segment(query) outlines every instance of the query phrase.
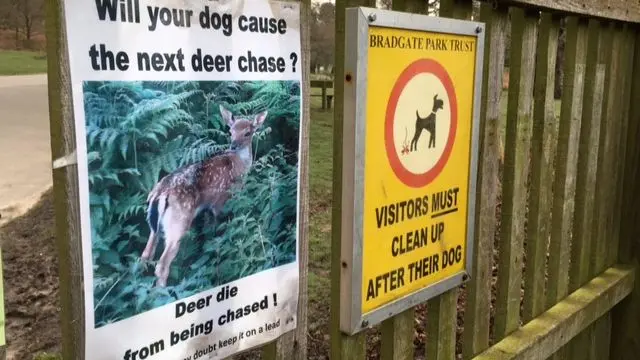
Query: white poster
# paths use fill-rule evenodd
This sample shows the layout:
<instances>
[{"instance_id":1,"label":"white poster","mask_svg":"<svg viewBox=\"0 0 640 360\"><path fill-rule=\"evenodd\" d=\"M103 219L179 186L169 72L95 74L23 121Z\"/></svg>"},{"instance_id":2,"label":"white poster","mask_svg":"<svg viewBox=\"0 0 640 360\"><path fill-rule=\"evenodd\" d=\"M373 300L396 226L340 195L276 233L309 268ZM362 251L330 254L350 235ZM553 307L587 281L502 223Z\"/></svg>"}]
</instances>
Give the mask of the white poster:
<instances>
[{"instance_id":1,"label":"white poster","mask_svg":"<svg viewBox=\"0 0 640 360\"><path fill-rule=\"evenodd\" d=\"M299 5L295 3L259 0L65 0L65 11L76 129L83 247L86 329L86 360L219 359L269 342L296 327L298 285L299 160L301 119L301 77Z\"/></svg>"}]
</instances>

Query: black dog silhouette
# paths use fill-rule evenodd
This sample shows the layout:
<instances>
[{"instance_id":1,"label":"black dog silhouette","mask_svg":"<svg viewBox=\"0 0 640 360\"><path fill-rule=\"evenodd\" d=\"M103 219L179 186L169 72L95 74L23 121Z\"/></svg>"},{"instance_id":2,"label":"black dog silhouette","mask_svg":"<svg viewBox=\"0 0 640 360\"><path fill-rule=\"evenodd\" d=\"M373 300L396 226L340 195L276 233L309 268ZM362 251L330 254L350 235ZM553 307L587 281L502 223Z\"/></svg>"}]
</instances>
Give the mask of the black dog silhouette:
<instances>
[{"instance_id":1,"label":"black dog silhouette","mask_svg":"<svg viewBox=\"0 0 640 360\"><path fill-rule=\"evenodd\" d=\"M417 143L421 135L422 131L426 129L430 133L430 137L428 145L428 149L429 148L435 147L436 135L436 112L441 109L443 109L443 100L437 98L438 97L437 93L434 97L434 102L433 106L432 111L428 117L422 119L416 109L416 123L414 136L411 142L411 151L417 150Z\"/></svg>"}]
</instances>

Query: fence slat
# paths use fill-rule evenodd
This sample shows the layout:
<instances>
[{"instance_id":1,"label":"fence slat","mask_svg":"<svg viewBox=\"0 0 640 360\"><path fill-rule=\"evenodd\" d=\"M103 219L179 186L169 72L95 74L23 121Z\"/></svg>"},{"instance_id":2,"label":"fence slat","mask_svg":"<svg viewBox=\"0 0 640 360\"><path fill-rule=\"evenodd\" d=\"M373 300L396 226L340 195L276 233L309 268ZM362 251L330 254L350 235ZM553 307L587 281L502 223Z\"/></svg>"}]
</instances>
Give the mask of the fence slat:
<instances>
[{"instance_id":1,"label":"fence slat","mask_svg":"<svg viewBox=\"0 0 640 360\"><path fill-rule=\"evenodd\" d=\"M550 230L552 191L553 180L552 175L556 144L557 140L554 90L555 82L556 58L560 21L559 17L546 13L542 17L538 38L536 73L534 88L534 117L531 154L531 194L528 217L527 234L525 278L525 295L523 305L523 322L527 323L545 310L545 272L540 270L545 268L547 247Z\"/></svg>"},{"instance_id":2,"label":"fence slat","mask_svg":"<svg viewBox=\"0 0 640 360\"><path fill-rule=\"evenodd\" d=\"M617 70L614 54L618 47L614 33L613 23L602 23L600 33L599 65L605 68L605 80L603 88L602 114L600 128L600 135L598 151L598 165L596 177L596 188L594 210L594 220L592 226L592 235L591 256L589 268L592 276L599 274L605 269L608 236L604 234L606 223L606 217L607 211L605 207L607 194L605 189L611 175L608 169L609 161L608 157L610 144L611 128L611 113L610 102L612 83ZM610 326L611 318L609 313L597 320L593 327L593 333L590 337L593 342L591 346L596 354L607 353L609 348Z\"/></svg>"},{"instance_id":3,"label":"fence slat","mask_svg":"<svg viewBox=\"0 0 640 360\"><path fill-rule=\"evenodd\" d=\"M633 73L633 56L635 49L635 42L633 38L633 30L627 23L625 26L623 40L623 48L625 53L621 55L623 59L622 73L626 75L622 79L620 86L620 90L622 94L620 124L620 136L618 139L618 153L616 157L617 168L616 169L617 179L614 196L613 221L613 236L616 241L614 244L615 248L610 252L609 259L609 264L615 264L618 260L618 253L621 233L620 229L622 212L621 211L623 192L626 159L628 150L627 134L629 130L629 118L632 84L633 76L629 76Z\"/></svg>"},{"instance_id":4,"label":"fence slat","mask_svg":"<svg viewBox=\"0 0 640 360\"><path fill-rule=\"evenodd\" d=\"M580 128L577 159L575 201L573 228L571 239L571 256L568 291L573 292L589 280L590 234L589 228L585 228L592 218L593 192L595 188L595 180L599 127L593 125L599 125L600 117L593 117L596 110L602 106L594 102L596 95L596 87L601 87L604 81L603 74L598 78L597 67L599 39L598 34L598 24L595 20L590 22L587 30L587 24L582 25L584 34L588 37L586 68L586 75L584 79L584 100L582 106L583 119ZM595 349L591 344L592 327L589 327L570 342L567 349L569 358L579 360L588 360Z\"/></svg>"},{"instance_id":5,"label":"fence slat","mask_svg":"<svg viewBox=\"0 0 640 360\"><path fill-rule=\"evenodd\" d=\"M307 287L308 282L309 234L308 230L309 216L308 212L309 198L309 174L308 170L309 158L310 91L310 81L309 77L310 69L310 38L309 27L304 25L311 23L310 15L311 0L300 0L300 21L302 65L302 83L301 90L303 104L301 130L300 171L301 190L300 195L300 219L298 228L299 236L299 283L298 306L296 320L296 329L282 336L276 341L263 347L263 360L302 360L307 359L308 292Z\"/></svg>"},{"instance_id":6,"label":"fence slat","mask_svg":"<svg viewBox=\"0 0 640 360\"><path fill-rule=\"evenodd\" d=\"M476 197L478 204L479 214L476 219L475 257L471 280L468 284L464 319L463 348L463 358L468 359L489 347L491 292L494 239L497 223L495 215L498 193L500 189L499 170L500 149L499 145L500 113L500 102L502 91L502 79L504 68L508 12L506 7L499 7L493 11L491 5L484 3L481 6L481 21L486 22L487 44L484 57L483 92L481 107L481 118L480 131L483 131L480 143L480 160L477 192Z\"/></svg>"},{"instance_id":7,"label":"fence slat","mask_svg":"<svg viewBox=\"0 0 640 360\"><path fill-rule=\"evenodd\" d=\"M634 44L634 55L632 59L632 65L631 69L632 73L628 74L629 78L632 79L632 86L630 90L630 103L629 110L627 114L629 125L626 141L628 147L626 159L625 173L622 193L624 194L620 208L622 213L621 218L620 245L619 260L625 263L630 262L632 258L633 244L633 232L634 216L637 209L634 205L635 185L637 182L638 166L636 166L640 153L640 143L636 140L640 138L640 81L637 80L640 76L640 32L636 33L631 32L630 36L631 40Z\"/></svg>"},{"instance_id":8,"label":"fence slat","mask_svg":"<svg viewBox=\"0 0 640 360\"><path fill-rule=\"evenodd\" d=\"M631 91L631 96L629 116L629 129L626 140L629 148L626 162L623 191L625 195L621 209L622 216L619 261L625 264L633 264L638 262L640 253L637 245L637 239L640 210L640 182L636 179L640 165L640 145L637 140L640 136L640 31L632 34L632 40L635 44L632 73L627 75L633 80ZM613 312L613 325L611 349L611 359L636 359L640 346L638 339L638 334L640 330L640 323L637 319L640 312L640 287L636 285L631 297L623 301ZM636 267L636 277L638 272Z\"/></svg>"},{"instance_id":9,"label":"fence slat","mask_svg":"<svg viewBox=\"0 0 640 360\"><path fill-rule=\"evenodd\" d=\"M535 62L536 32L538 19L536 13L527 13L522 9L513 8L511 16L512 44L521 44L521 46L511 46L510 63L510 77L505 144L504 167L500 242L499 248L498 283L496 303L495 328L494 332L496 339L500 339L518 328L522 279L523 252L525 214L527 197L527 181L529 170L529 158L533 117L532 111Z\"/></svg>"},{"instance_id":10,"label":"fence slat","mask_svg":"<svg viewBox=\"0 0 640 360\"><path fill-rule=\"evenodd\" d=\"M454 288L435 298L431 299L427 302L427 322L426 335L427 343L425 347L426 355L427 359L440 360L451 359L455 357L456 351L456 328L457 308L458 288ZM439 10L439 16L444 17L462 19L470 19L472 12L472 0L441 0Z\"/></svg>"},{"instance_id":11,"label":"fence slat","mask_svg":"<svg viewBox=\"0 0 640 360\"><path fill-rule=\"evenodd\" d=\"M414 346L413 346L415 310L412 308L384 321L383 321L381 330L382 334L381 343L381 360L410 360L414 358Z\"/></svg>"},{"instance_id":12,"label":"fence slat","mask_svg":"<svg viewBox=\"0 0 640 360\"><path fill-rule=\"evenodd\" d=\"M612 218L610 215L613 209L613 196L615 183L614 172L616 159L615 158L619 133L619 110L620 104L619 99L620 75L620 54L622 50L622 29L620 24L614 24L611 56L608 74L609 82L606 88L605 114L607 130L605 145L605 151L602 163L603 174L604 178L602 183L598 184L598 188L603 194L602 202L600 205L602 210L600 216L599 223L598 240L599 251L596 269L600 271L605 268L609 262L610 251L615 242L617 246L617 241L611 238L612 222Z\"/></svg>"},{"instance_id":13,"label":"fence slat","mask_svg":"<svg viewBox=\"0 0 640 360\"><path fill-rule=\"evenodd\" d=\"M598 61L605 66L606 72L604 87L603 106L603 115L601 119L599 144L598 153L598 165L596 179L596 187L598 190L595 194L594 219L592 230L594 234L592 249L593 248L590 266L596 274L604 270L605 264L606 242L603 232L605 227L604 216L606 213L604 207L606 198L604 189L609 179L610 174L606 169L610 144L609 138L611 131L609 127L610 117L610 109L608 105L610 93L611 74L615 74L615 70L612 53L614 52L614 41L612 24L607 24L602 32L602 37L601 41L603 45L600 51L601 59Z\"/></svg>"},{"instance_id":14,"label":"fence slat","mask_svg":"<svg viewBox=\"0 0 640 360\"><path fill-rule=\"evenodd\" d=\"M591 248L591 226L593 219L593 209L595 198L595 189L601 115L602 115L602 101L604 81L604 68L598 65L599 38L598 33L600 29L599 23L595 20L590 22L589 27L586 73L584 88L583 119L580 131L580 140L578 154L574 224L573 222L573 236L569 286L569 291L574 291L590 279L589 259Z\"/></svg>"},{"instance_id":15,"label":"fence slat","mask_svg":"<svg viewBox=\"0 0 640 360\"><path fill-rule=\"evenodd\" d=\"M56 216L56 245L58 252L61 306L62 359L85 360L85 331L83 271L82 247L78 180L78 171L77 164L52 170L53 181L54 209ZM64 5L63 0L51 0L45 2L46 12L48 67L48 98L50 122L52 160L76 151L74 114L66 33Z\"/></svg>"},{"instance_id":16,"label":"fence slat","mask_svg":"<svg viewBox=\"0 0 640 360\"><path fill-rule=\"evenodd\" d=\"M457 289L452 289L435 298L429 300L427 307L428 311L427 328L426 358L430 360L449 360L455 358L456 328L456 319Z\"/></svg>"},{"instance_id":17,"label":"fence slat","mask_svg":"<svg viewBox=\"0 0 640 360\"><path fill-rule=\"evenodd\" d=\"M335 100L333 130L333 180L332 223L331 262L331 319L330 323L331 351L331 359L342 360L355 360L364 359L366 354L366 332L363 331L353 336L349 336L340 332L340 302L341 284L340 275L342 270L341 263L342 199L342 147L344 98L345 78L344 60L345 56L345 11L347 7L366 6L375 6L375 2L371 0L346 0L336 2L335 15L335 68L334 91Z\"/></svg>"},{"instance_id":18,"label":"fence slat","mask_svg":"<svg viewBox=\"0 0 640 360\"><path fill-rule=\"evenodd\" d=\"M616 237L615 224L615 219L617 211L616 207L617 181L619 174L619 169L618 165L619 161L620 145L623 128L623 113L625 86L624 85L626 77L624 73L625 69L625 57L623 54L626 50L624 24L616 24L615 39L618 45L617 49L614 54L617 67L612 84L614 84L609 104L614 107L607 110L611 111L612 121L611 125L612 129L612 141L610 151L610 157L608 162L609 176L609 180L607 190L606 227L605 236L608 240L605 263L605 266L609 266L615 262L617 258L619 241Z\"/></svg>"},{"instance_id":19,"label":"fence slat","mask_svg":"<svg viewBox=\"0 0 640 360\"><path fill-rule=\"evenodd\" d=\"M586 55L586 27L578 24L578 18L570 17L567 22L567 37L565 54L563 94L558 137L558 145L555 164L556 168L553 191L554 197L552 215L552 223L549 256L549 275L547 293L547 309L568 295L569 260L570 255L571 225L574 209L574 200L576 189L577 155L582 112L584 82Z\"/></svg>"}]
</instances>

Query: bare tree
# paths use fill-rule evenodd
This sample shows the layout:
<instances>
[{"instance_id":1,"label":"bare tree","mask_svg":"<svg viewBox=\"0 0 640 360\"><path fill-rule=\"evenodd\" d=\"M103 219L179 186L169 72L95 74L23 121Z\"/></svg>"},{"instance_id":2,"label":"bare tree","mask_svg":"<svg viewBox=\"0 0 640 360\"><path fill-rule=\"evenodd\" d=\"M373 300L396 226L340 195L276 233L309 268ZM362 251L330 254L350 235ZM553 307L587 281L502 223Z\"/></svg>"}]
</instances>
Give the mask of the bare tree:
<instances>
[{"instance_id":1,"label":"bare tree","mask_svg":"<svg viewBox=\"0 0 640 360\"><path fill-rule=\"evenodd\" d=\"M311 40L312 45L310 58L311 62L311 69L315 69L320 66L329 67L333 65L334 55L334 47L335 37L334 33L335 21L335 8L334 4L327 2L328 3L316 4L312 7Z\"/></svg>"},{"instance_id":2,"label":"bare tree","mask_svg":"<svg viewBox=\"0 0 640 360\"><path fill-rule=\"evenodd\" d=\"M0 28L15 31L16 47L24 47L31 48L34 32L42 28L44 17L44 0L0 0Z\"/></svg>"}]
</instances>

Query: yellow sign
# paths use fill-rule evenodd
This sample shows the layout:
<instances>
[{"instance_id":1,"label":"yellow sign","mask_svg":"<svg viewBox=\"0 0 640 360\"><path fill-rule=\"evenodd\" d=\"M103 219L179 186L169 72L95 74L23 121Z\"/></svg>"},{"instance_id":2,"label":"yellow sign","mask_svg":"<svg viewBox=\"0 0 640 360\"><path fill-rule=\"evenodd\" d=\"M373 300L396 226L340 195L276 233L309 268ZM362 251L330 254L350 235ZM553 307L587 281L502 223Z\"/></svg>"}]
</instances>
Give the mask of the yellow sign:
<instances>
[{"instance_id":1,"label":"yellow sign","mask_svg":"<svg viewBox=\"0 0 640 360\"><path fill-rule=\"evenodd\" d=\"M362 312L367 312L464 271L466 266L470 164L471 158L476 54L478 37L381 27L373 25L369 27L366 103L366 124L364 164L364 197L362 267Z\"/></svg>"},{"instance_id":2,"label":"yellow sign","mask_svg":"<svg viewBox=\"0 0 640 360\"><path fill-rule=\"evenodd\" d=\"M342 136L342 155L338 180L341 184L340 222L334 224L340 237L340 330L350 334L359 332L459 285L469 278L473 256L474 223L482 69L484 46L484 24L480 23L360 7L347 9L345 32L345 79Z\"/></svg>"}]
</instances>

